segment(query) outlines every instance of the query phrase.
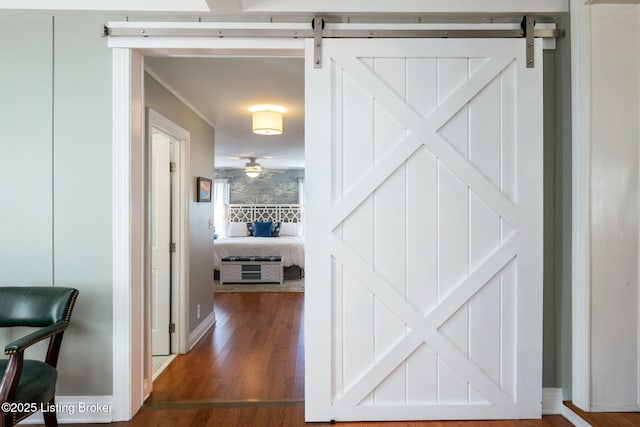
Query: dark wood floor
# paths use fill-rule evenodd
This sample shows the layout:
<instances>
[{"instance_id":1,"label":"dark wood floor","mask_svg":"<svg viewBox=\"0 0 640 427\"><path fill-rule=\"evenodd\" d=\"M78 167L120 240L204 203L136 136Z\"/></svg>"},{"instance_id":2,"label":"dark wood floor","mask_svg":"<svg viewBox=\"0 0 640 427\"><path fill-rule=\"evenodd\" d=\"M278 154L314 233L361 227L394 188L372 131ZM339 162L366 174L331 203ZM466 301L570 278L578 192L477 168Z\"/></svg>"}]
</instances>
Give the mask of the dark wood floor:
<instances>
[{"instance_id":1,"label":"dark wood floor","mask_svg":"<svg viewBox=\"0 0 640 427\"><path fill-rule=\"evenodd\" d=\"M262 400L285 399L304 399L304 389L303 293L218 293L215 298L216 324L207 336L200 341L187 355L178 355L165 371L154 381L154 390L146 403L152 405L159 402L193 400L222 399L251 399Z\"/></svg>"},{"instance_id":2,"label":"dark wood floor","mask_svg":"<svg viewBox=\"0 0 640 427\"><path fill-rule=\"evenodd\" d=\"M178 356L154 383L154 390L144 407L131 421L110 424L125 427L176 426L214 426L218 427L245 426L304 426L304 388L303 293L219 293L215 299L217 323L190 353ZM573 425L561 416L544 416L541 420L423 422L340 423L341 426L411 427L568 427ZM608 414L599 426L640 426L639 418L632 418L636 414L613 416ZM323 422L308 425L328 425Z\"/></svg>"}]
</instances>

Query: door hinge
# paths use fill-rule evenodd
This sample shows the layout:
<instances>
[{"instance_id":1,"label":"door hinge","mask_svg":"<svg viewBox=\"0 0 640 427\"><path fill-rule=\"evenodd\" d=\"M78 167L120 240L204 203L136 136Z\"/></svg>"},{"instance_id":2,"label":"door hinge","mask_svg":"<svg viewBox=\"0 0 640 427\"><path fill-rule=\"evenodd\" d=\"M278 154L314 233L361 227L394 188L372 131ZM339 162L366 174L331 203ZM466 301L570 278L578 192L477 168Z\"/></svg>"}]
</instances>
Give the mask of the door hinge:
<instances>
[{"instance_id":1,"label":"door hinge","mask_svg":"<svg viewBox=\"0 0 640 427\"><path fill-rule=\"evenodd\" d=\"M176 328L175 323L170 323L169 326L169 333L174 333L176 332Z\"/></svg>"},{"instance_id":2,"label":"door hinge","mask_svg":"<svg viewBox=\"0 0 640 427\"><path fill-rule=\"evenodd\" d=\"M176 243L170 243L170 248L169 246L170 253L175 253L176 251Z\"/></svg>"},{"instance_id":3,"label":"door hinge","mask_svg":"<svg viewBox=\"0 0 640 427\"><path fill-rule=\"evenodd\" d=\"M170 172L176 172L176 163L174 162L170 162Z\"/></svg>"}]
</instances>

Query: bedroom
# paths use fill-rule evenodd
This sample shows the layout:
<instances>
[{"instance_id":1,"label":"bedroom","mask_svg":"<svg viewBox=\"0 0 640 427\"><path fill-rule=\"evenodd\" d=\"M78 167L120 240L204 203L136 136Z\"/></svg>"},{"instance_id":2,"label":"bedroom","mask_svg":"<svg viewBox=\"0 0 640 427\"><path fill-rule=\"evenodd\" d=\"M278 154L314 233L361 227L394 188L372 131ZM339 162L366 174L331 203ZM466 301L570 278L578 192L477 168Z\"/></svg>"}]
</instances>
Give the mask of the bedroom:
<instances>
[{"instance_id":1,"label":"bedroom","mask_svg":"<svg viewBox=\"0 0 640 427\"><path fill-rule=\"evenodd\" d=\"M215 169L212 178L211 200L213 223L208 227L214 231L214 273L216 290L225 288L219 284L222 257L246 255L281 255L286 286L292 278L297 288L303 286L304 264L302 213L302 198L304 183L304 91L303 62L301 58L281 57L274 58L228 57L148 57L146 63L147 72L181 99L215 129ZM277 135L266 135L252 132L252 114L248 109L255 104L280 104L286 111L282 114L284 131ZM254 222L273 221L274 233L266 238L255 238L245 225ZM249 176L245 173L246 165L254 161L259 170ZM277 223L282 223L283 235L279 238L280 225L275 229ZM261 211L254 220L253 215L257 210Z\"/></svg>"}]
</instances>

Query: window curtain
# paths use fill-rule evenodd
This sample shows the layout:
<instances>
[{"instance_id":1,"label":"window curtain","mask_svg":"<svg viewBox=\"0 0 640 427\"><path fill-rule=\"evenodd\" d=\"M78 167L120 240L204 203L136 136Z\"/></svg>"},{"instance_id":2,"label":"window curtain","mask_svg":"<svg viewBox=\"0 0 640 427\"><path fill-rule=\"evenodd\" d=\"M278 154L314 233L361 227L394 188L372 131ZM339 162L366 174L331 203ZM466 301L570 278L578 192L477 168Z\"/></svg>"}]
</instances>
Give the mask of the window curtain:
<instances>
[{"instance_id":1,"label":"window curtain","mask_svg":"<svg viewBox=\"0 0 640 427\"><path fill-rule=\"evenodd\" d=\"M214 233L218 235L218 237L226 237L226 227L229 198L229 179L214 179L213 198L214 220Z\"/></svg>"}]
</instances>

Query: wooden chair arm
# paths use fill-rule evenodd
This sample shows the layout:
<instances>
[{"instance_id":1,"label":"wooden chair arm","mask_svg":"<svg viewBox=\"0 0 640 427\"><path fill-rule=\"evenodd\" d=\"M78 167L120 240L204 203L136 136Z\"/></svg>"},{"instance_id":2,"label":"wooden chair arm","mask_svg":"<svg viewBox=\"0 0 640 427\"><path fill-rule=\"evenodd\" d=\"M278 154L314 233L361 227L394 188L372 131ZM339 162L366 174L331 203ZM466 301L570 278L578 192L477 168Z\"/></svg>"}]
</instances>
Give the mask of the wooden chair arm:
<instances>
[{"instance_id":1,"label":"wooden chair arm","mask_svg":"<svg viewBox=\"0 0 640 427\"><path fill-rule=\"evenodd\" d=\"M42 340L63 332L67 329L68 323L64 321L60 321L49 326L41 328L25 336L20 338L5 346L5 355L11 355L19 352L23 352L25 349Z\"/></svg>"},{"instance_id":2,"label":"wooden chair arm","mask_svg":"<svg viewBox=\"0 0 640 427\"><path fill-rule=\"evenodd\" d=\"M10 356L8 364L0 383L0 403L9 402L14 400L22 370L24 358L24 352L20 351L14 353Z\"/></svg>"}]
</instances>

